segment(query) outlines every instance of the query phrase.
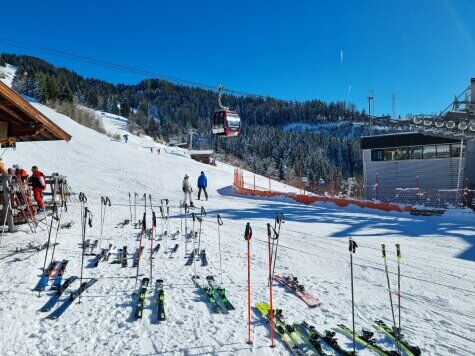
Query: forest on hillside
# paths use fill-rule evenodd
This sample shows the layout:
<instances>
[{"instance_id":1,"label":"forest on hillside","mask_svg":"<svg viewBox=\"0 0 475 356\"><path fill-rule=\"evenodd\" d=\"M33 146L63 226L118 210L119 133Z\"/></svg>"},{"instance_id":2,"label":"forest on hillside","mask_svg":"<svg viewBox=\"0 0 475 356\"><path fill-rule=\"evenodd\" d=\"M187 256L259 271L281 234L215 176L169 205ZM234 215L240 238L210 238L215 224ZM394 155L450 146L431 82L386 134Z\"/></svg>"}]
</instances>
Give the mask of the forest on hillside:
<instances>
[{"instance_id":1,"label":"forest on hillside","mask_svg":"<svg viewBox=\"0 0 475 356\"><path fill-rule=\"evenodd\" d=\"M218 105L216 92L177 84L158 79L147 79L135 84L113 84L97 79L84 77L68 69L55 66L39 58L20 55L0 54L0 65L10 64L18 68L13 83L13 88L20 93L35 98L49 106L58 101L75 103L95 109L125 116L149 135L167 140L174 139L181 141L188 139L187 130L192 127L197 133L194 139L194 147L212 149L224 160L251 170L259 174L268 175L280 180L295 184L303 176L308 177L307 189L316 191L322 179L327 182L336 179L341 183L349 177L361 177L362 169L360 136L374 133L375 129L364 125L365 112L358 112L352 103L338 102L326 103L317 99L303 102L277 100L270 97L265 98L248 96L223 95L223 103L238 112L243 122L242 134L235 138L217 138L210 131L210 118ZM326 130L286 130L291 123L318 125Z\"/></svg>"}]
</instances>

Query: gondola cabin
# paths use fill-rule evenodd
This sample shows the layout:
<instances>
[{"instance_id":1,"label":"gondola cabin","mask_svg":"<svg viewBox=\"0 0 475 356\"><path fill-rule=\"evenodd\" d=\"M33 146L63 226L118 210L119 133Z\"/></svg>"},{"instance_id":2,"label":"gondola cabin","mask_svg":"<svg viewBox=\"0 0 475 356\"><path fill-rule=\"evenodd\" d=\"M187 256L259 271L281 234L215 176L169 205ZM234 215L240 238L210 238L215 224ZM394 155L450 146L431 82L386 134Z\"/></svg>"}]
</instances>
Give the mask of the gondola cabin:
<instances>
[{"instance_id":1,"label":"gondola cabin","mask_svg":"<svg viewBox=\"0 0 475 356\"><path fill-rule=\"evenodd\" d=\"M230 137L238 135L240 131L241 127L241 120L237 112L229 110L218 110L213 114L212 121L212 130L213 134L220 136Z\"/></svg>"}]
</instances>

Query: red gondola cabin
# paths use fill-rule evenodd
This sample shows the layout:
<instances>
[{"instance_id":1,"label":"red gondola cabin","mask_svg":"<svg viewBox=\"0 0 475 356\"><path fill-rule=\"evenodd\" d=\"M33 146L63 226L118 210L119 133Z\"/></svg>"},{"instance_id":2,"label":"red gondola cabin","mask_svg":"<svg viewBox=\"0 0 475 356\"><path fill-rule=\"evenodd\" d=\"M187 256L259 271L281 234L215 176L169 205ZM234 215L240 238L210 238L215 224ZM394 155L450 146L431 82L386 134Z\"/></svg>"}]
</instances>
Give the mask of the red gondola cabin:
<instances>
[{"instance_id":1,"label":"red gondola cabin","mask_svg":"<svg viewBox=\"0 0 475 356\"><path fill-rule=\"evenodd\" d=\"M212 128L213 134L220 136L224 136L229 137L236 136L239 134L241 126L241 121L239 116L236 111L226 110L218 110L213 114L212 121Z\"/></svg>"}]
</instances>

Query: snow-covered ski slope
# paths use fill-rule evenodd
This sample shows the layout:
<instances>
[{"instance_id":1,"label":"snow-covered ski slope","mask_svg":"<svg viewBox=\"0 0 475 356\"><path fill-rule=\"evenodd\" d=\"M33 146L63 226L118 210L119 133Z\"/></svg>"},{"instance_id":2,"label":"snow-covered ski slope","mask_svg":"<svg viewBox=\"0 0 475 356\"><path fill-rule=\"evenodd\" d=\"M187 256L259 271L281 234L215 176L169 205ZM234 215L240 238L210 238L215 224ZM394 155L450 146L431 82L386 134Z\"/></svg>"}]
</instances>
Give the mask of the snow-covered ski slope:
<instances>
[{"instance_id":1,"label":"snow-covered ski slope","mask_svg":"<svg viewBox=\"0 0 475 356\"><path fill-rule=\"evenodd\" d=\"M286 220L282 226L276 272L294 274L324 304L311 310L303 302L276 283L274 287L274 305L284 310L288 321L299 322L305 320L323 330L332 328L341 323L351 326L348 237L352 236L360 246L354 256L355 274L356 326L374 331L383 346L390 348L395 346L372 327L372 321L381 318L391 325L391 315L380 248L381 242L387 245L392 291L396 290L395 243L401 243L402 329L412 343L421 346L424 354L446 354L469 355L475 350L474 302L475 282L474 214L463 211L450 212L442 217L416 217L406 214L336 207L330 204L302 205L286 199L264 199L235 195L231 187L233 170L208 166L174 154L150 152L150 147L156 144L147 138L131 137L129 143L118 142L80 125L40 104L33 104L73 136L70 142L19 143L16 151L7 151L2 159L8 167L18 162L27 168L36 163L44 173L59 172L67 177L73 191L85 193L94 216L87 238L94 240L100 236L100 199L102 195L110 197L113 206L106 211L102 245L114 244L116 249L108 262L101 262L98 268L85 268L85 276L100 279L81 297L81 304L74 303L58 320L45 319L47 314L38 311L53 293L48 290L40 296L31 290L39 280L44 254L40 253L23 261L15 261L15 257L24 258L26 254L12 255L15 248L46 241L46 231L31 235L24 225L17 234L5 235L0 251L0 309L1 355L75 355L228 354L285 355L290 353L279 340L275 349L270 349L268 328L257 312L253 311L252 335L255 343L250 348L246 343L246 246L243 235L246 222L250 222L254 232L252 239L252 298L254 303L268 300L266 223L272 223L276 212L282 211ZM136 250L138 231L129 225L116 229L117 224L129 218L128 192L140 193L137 217L143 214L142 193L151 194L156 206L163 197L170 200L171 232L180 229L179 201L182 197L181 182L185 173L190 174L194 186L201 170L207 172L210 201L194 201L198 207L203 205L208 213L202 225L202 246L207 252L209 266L195 268L202 279L212 273L219 283L219 265L216 214L222 215L223 283L236 310L226 315L215 314L192 282L193 267L185 266L185 243L181 237L174 241L154 241L162 245L154 260L153 279L162 278L164 282L167 320L155 325L151 314L155 298L152 292L147 293L143 319L133 322L134 284L135 269L109 263L118 257L118 247L127 246L130 253ZM61 221L76 221L71 230L60 230L56 258L70 260L65 276L80 275L81 229L79 204L70 203ZM150 242L147 238L140 273L148 277ZM103 118L109 131L124 129L120 120ZM180 244L177 253L171 258L163 252L176 243ZM340 343L349 348L350 340L338 333ZM370 355L371 351L360 349L360 355ZM146 217L150 226L150 208ZM79 287L77 281L70 290Z\"/></svg>"}]
</instances>

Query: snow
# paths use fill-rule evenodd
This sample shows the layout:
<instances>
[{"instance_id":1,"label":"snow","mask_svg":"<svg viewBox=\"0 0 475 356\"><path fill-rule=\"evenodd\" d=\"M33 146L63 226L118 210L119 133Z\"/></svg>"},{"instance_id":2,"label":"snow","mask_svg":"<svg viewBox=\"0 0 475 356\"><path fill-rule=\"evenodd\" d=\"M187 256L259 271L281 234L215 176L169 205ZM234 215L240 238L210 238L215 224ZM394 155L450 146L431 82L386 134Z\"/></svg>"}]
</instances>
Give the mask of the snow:
<instances>
[{"instance_id":1,"label":"snow","mask_svg":"<svg viewBox=\"0 0 475 356\"><path fill-rule=\"evenodd\" d=\"M5 68L0 66L0 80L5 84L10 87L12 86L12 82L16 72L16 67L9 64L7 64Z\"/></svg>"},{"instance_id":2,"label":"snow","mask_svg":"<svg viewBox=\"0 0 475 356\"><path fill-rule=\"evenodd\" d=\"M392 324L380 245L386 243L392 290L396 290L395 243L401 244L402 327L409 340L422 348L423 354L446 354L469 355L475 350L474 335L475 250L474 246L475 224L474 213L463 210L454 210L440 217L411 216L405 213L388 213L354 207L341 208L331 204L301 205L289 199L239 196L232 189L233 167L222 163L212 167L164 150L151 153L149 147L161 147L150 138L131 135L128 143L119 142L80 125L40 104L34 103L37 108L74 137L68 142L18 143L16 151L8 150L2 158L7 167L19 163L28 168L35 164L45 173L58 172L66 176L73 191L86 193L88 206L93 214L93 226L87 233L89 239L100 238L100 196L109 196L113 206L106 211L102 245L127 246L129 251L136 251L138 231L129 225L116 229L117 224L130 218L128 192L139 192L137 215L143 214L142 193L151 194L157 211L160 199L169 198L171 208L171 232L180 229L179 201L182 197L181 180L188 173L194 186L200 172L205 171L208 177L210 200L194 202L205 207L208 214L203 220L202 241L210 263L208 267L196 267L202 279L212 273L219 280L216 213L222 216L223 283L236 310L226 315L213 314L202 295L192 284L193 268L185 266L185 243L178 238L179 250L173 259L164 253L164 241L154 261L153 277L164 278L167 320L159 325L151 324L151 305L156 301L152 292L147 296L143 320L132 322L134 282L135 269L102 262L98 268L85 268L85 276L99 278L98 282L83 295L81 304L74 303L59 320L49 320L38 310L47 300L51 292L47 291L40 296L31 290L37 283L45 254L40 253L24 261L14 262L16 256L8 256L18 247L25 247L29 242L42 243L48 238L45 230L32 235L24 225L13 235L6 234L0 248L0 307L1 355L63 355L118 354L131 355L168 354L172 355L225 354L288 355L288 351L279 340L275 349L271 351L268 328L256 312L252 313L253 347L246 345L246 245L243 235L247 221L253 226L252 249L252 302L268 301L267 278L267 247L266 224L272 222L277 211L283 212L286 220L282 226L276 272L294 274L324 304L312 310L277 283L274 288L274 305L284 310L289 321L298 322L305 320L322 331L343 323L351 325L351 299L349 274L348 237L352 236L359 246L354 256L355 276L356 325L373 331L384 346L390 348L394 345L371 327L372 321L381 318ZM79 203L69 203L67 212L62 213L62 222L76 221L71 230L60 230L55 257L70 260L65 276L79 275L81 231ZM98 113L111 134L126 132L126 119L115 115ZM146 244L140 272L148 276L149 239ZM352 342L344 336L337 333L340 343L349 348ZM370 355L370 351L361 349L360 355ZM110 259L116 259L117 248ZM146 220L150 225L150 209ZM175 241L167 241L170 248Z\"/></svg>"}]
</instances>

